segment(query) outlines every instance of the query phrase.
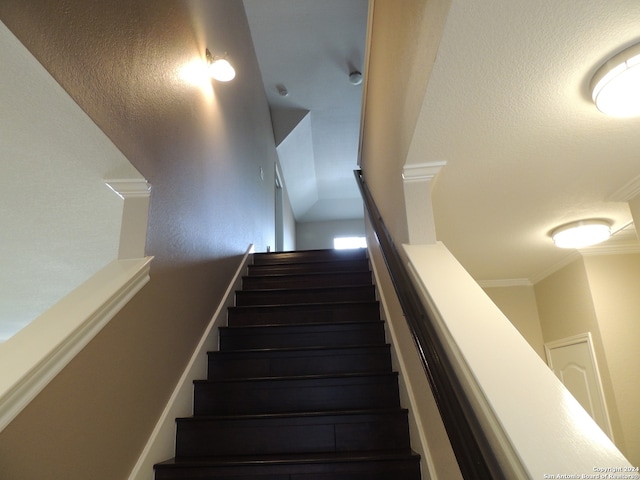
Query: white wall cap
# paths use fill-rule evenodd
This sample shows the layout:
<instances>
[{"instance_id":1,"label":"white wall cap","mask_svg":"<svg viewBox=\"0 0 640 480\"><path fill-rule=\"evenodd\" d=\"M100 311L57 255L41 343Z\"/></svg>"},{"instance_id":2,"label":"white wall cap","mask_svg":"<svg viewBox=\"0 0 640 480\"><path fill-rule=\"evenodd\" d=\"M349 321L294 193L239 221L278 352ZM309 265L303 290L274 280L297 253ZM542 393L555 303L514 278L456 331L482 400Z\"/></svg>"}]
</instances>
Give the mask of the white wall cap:
<instances>
[{"instance_id":1,"label":"white wall cap","mask_svg":"<svg viewBox=\"0 0 640 480\"><path fill-rule=\"evenodd\" d=\"M402 177L405 182L432 180L448 162L443 160L441 161L437 161L418 164L404 165L403 170Z\"/></svg>"}]
</instances>

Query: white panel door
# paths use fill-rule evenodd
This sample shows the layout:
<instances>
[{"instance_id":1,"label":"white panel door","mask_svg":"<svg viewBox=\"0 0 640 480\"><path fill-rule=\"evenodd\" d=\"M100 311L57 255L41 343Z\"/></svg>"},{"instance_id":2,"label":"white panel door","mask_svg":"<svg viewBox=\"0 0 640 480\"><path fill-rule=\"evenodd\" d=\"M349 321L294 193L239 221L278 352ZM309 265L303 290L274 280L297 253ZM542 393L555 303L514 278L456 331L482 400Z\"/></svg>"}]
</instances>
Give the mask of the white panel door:
<instances>
[{"instance_id":1,"label":"white panel door","mask_svg":"<svg viewBox=\"0 0 640 480\"><path fill-rule=\"evenodd\" d=\"M612 432L594 352L590 332L557 341L546 343L545 348L548 364L560 380L608 436L613 440Z\"/></svg>"}]
</instances>

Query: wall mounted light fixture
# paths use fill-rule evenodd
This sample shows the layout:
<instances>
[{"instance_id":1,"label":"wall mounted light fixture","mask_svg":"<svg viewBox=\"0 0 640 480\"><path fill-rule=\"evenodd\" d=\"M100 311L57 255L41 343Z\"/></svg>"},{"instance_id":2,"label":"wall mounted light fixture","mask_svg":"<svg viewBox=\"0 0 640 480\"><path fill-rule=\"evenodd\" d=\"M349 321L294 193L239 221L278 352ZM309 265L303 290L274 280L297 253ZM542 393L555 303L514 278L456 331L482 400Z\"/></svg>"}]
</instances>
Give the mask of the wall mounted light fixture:
<instances>
[{"instance_id":1,"label":"wall mounted light fixture","mask_svg":"<svg viewBox=\"0 0 640 480\"><path fill-rule=\"evenodd\" d=\"M235 78L235 70L226 57L226 53L224 57L216 56L212 55L210 51L206 48L206 57L211 77L219 81L227 82Z\"/></svg>"},{"instance_id":2,"label":"wall mounted light fixture","mask_svg":"<svg viewBox=\"0 0 640 480\"><path fill-rule=\"evenodd\" d=\"M614 56L598 69L591 82L592 98L598 109L605 114L617 117L629 117L640 116L640 43L626 49Z\"/></svg>"},{"instance_id":3,"label":"wall mounted light fixture","mask_svg":"<svg viewBox=\"0 0 640 480\"><path fill-rule=\"evenodd\" d=\"M592 219L590 220L583 220L569 223L558 227L551 232L551 236L556 246L560 248L580 248L597 244L607 240L611 235L611 222L599 219Z\"/></svg>"}]
</instances>

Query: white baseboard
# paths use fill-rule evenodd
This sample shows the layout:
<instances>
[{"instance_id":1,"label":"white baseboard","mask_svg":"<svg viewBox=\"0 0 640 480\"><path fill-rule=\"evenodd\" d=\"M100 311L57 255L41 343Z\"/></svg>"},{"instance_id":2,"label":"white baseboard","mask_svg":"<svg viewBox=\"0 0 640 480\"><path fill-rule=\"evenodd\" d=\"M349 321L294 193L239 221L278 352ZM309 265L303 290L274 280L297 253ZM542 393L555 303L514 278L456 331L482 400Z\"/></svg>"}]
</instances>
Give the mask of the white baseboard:
<instances>
[{"instance_id":1,"label":"white baseboard","mask_svg":"<svg viewBox=\"0 0 640 480\"><path fill-rule=\"evenodd\" d=\"M234 304L234 291L239 288L242 275L253 252L253 245L250 245L245 254L222 300L203 334L173 392L134 468L128 478L130 480L154 480L154 464L175 457L176 418L191 416L193 411L193 380L206 378L207 364L206 351L218 350L218 327L223 326L226 319L226 309Z\"/></svg>"}]
</instances>

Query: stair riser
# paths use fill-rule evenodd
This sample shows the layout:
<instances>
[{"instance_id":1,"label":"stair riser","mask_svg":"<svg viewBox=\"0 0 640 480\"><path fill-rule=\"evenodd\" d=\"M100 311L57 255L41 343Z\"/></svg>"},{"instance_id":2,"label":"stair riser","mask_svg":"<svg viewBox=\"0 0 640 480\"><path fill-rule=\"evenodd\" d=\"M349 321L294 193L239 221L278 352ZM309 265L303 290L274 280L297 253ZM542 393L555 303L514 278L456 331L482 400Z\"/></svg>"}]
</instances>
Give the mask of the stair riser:
<instances>
[{"instance_id":1,"label":"stair riser","mask_svg":"<svg viewBox=\"0 0 640 480\"><path fill-rule=\"evenodd\" d=\"M327 287L371 285L372 280L370 272L345 272L347 273L319 274L279 275L263 276L249 276L243 278L243 290L276 289L280 289L289 288L293 289Z\"/></svg>"},{"instance_id":2,"label":"stair riser","mask_svg":"<svg viewBox=\"0 0 640 480\"><path fill-rule=\"evenodd\" d=\"M289 413L309 411L358 410L373 408L399 408L399 400L397 378L394 374L369 377L306 379L215 382L196 382L194 394L194 415L225 415L248 414Z\"/></svg>"},{"instance_id":3,"label":"stair riser","mask_svg":"<svg viewBox=\"0 0 640 480\"><path fill-rule=\"evenodd\" d=\"M243 290L236 292L236 306L228 309L228 327L219 328L220 352L210 352L208 379L194 382L194 417L177 419L176 458L154 466L156 480L420 480L420 457L410 450L407 413L400 405L397 373L392 372L390 348L387 344L366 251L313 251L255 255L247 277L243 277Z\"/></svg>"},{"instance_id":4,"label":"stair riser","mask_svg":"<svg viewBox=\"0 0 640 480\"><path fill-rule=\"evenodd\" d=\"M323 464L258 465L226 466L178 467L172 466L168 467L156 466L156 480L266 480L421 480L419 458L414 459L386 461L338 462Z\"/></svg>"},{"instance_id":5,"label":"stair riser","mask_svg":"<svg viewBox=\"0 0 640 480\"><path fill-rule=\"evenodd\" d=\"M336 250L311 250L309 251L303 251L263 254L259 253L254 255L253 263L257 265L272 264L311 263L316 262L328 262L346 260L365 259L367 254L365 250L342 251Z\"/></svg>"},{"instance_id":6,"label":"stair riser","mask_svg":"<svg viewBox=\"0 0 640 480\"><path fill-rule=\"evenodd\" d=\"M384 327L381 321L372 323L344 324L321 326L316 325L283 327L220 328L220 351L228 351L254 349L287 348L314 347L330 347L364 345L380 345L385 343Z\"/></svg>"},{"instance_id":7,"label":"stair riser","mask_svg":"<svg viewBox=\"0 0 640 480\"><path fill-rule=\"evenodd\" d=\"M241 353L210 352L208 366L208 379L252 378L263 377L306 375L335 374L355 372L362 373L391 372L391 359L389 350L387 346L362 349L328 349L321 351L275 352Z\"/></svg>"},{"instance_id":8,"label":"stair riser","mask_svg":"<svg viewBox=\"0 0 640 480\"><path fill-rule=\"evenodd\" d=\"M356 287L350 287L328 288L305 290L282 290L240 291L236 292L236 306L264 305L300 304L309 303L336 302L359 301L375 301L375 292L373 286L358 286Z\"/></svg>"},{"instance_id":9,"label":"stair riser","mask_svg":"<svg viewBox=\"0 0 640 480\"><path fill-rule=\"evenodd\" d=\"M303 324L325 322L329 323L340 322L365 321L374 321L380 319L379 306L378 302L368 302L366 303L353 303L318 305L301 305L230 308L228 312L228 325L233 326L266 325L291 324Z\"/></svg>"},{"instance_id":10,"label":"stair riser","mask_svg":"<svg viewBox=\"0 0 640 480\"><path fill-rule=\"evenodd\" d=\"M368 261L365 257L364 259L336 261L337 262L326 262L283 264L267 265L248 265L248 271L249 275L282 274L307 273L322 273L352 271L369 271L370 269Z\"/></svg>"},{"instance_id":11,"label":"stair riser","mask_svg":"<svg viewBox=\"0 0 640 480\"><path fill-rule=\"evenodd\" d=\"M408 439L408 425L406 413L401 410L395 413L354 415L327 415L319 417L306 417L226 420L212 419L187 419L178 422L176 455L180 458L184 457L271 454L303 454L329 452L342 452L409 448Z\"/></svg>"}]
</instances>

